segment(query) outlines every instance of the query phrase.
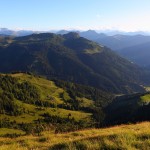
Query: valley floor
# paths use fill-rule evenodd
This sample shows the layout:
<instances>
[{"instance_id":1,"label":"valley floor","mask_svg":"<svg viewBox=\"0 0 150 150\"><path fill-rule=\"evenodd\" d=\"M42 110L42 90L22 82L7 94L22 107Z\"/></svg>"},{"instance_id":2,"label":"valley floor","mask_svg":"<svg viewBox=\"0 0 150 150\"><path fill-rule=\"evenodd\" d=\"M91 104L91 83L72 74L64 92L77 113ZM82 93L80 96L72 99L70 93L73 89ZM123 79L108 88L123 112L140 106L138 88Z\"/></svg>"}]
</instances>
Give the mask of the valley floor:
<instances>
[{"instance_id":1,"label":"valley floor","mask_svg":"<svg viewBox=\"0 0 150 150\"><path fill-rule=\"evenodd\" d=\"M142 150L146 150L150 149L150 122L144 122L142 123L125 125L110 127L111 128L96 129L92 129L60 134L55 134L51 131L43 132L41 136L36 136L30 135L26 136L22 136L15 138L8 138L0 137L0 150L9 150L7 149L16 150L62 150L60 149L67 150L93 150L106 149L117 150L115 149L122 150L135 150L137 149Z\"/></svg>"}]
</instances>

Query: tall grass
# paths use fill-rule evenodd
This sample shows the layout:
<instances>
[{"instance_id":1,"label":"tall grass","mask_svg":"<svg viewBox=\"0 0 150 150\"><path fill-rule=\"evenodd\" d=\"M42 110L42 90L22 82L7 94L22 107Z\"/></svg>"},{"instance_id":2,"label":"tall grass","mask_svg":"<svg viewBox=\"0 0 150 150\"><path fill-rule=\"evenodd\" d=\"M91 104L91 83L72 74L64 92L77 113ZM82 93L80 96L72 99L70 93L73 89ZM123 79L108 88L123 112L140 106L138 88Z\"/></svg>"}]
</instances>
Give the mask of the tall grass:
<instances>
[{"instance_id":1,"label":"tall grass","mask_svg":"<svg viewBox=\"0 0 150 150\"><path fill-rule=\"evenodd\" d=\"M106 150L137 150L135 149L144 150L149 150L150 148L150 122L144 122L139 124L127 125L115 126L115 127L100 129L92 129L60 134L55 134L51 131L47 132L43 132L41 136L32 136L32 135L13 138L7 138L1 137L0 140L0 150L32 150L101 150L99 149Z\"/></svg>"}]
</instances>

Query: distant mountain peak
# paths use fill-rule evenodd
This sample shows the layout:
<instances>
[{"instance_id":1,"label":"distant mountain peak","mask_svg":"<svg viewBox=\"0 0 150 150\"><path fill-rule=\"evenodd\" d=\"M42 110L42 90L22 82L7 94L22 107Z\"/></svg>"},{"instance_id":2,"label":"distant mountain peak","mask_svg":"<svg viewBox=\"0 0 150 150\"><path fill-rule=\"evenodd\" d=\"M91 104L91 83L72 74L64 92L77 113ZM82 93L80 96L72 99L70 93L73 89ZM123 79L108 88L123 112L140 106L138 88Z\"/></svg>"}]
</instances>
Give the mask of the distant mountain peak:
<instances>
[{"instance_id":1,"label":"distant mountain peak","mask_svg":"<svg viewBox=\"0 0 150 150\"><path fill-rule=\"evenodd\" d=\"M65 39L66 38L75 39L80 37L80 35L76 32L70 32L66 34L64 34Z\"/></svg>"},{"instance_id":2,"label":"distant mountain peak","mask_svg":"<svg viewBox=\"0 0 150 150\"><path fill-rule=\"evenodd\" d=\"M33 33L33 34L19 37L14 38L17 40L36 40L34 41L40 40L44 40L52 38L54 38L56 35L52 33Z\"/></svg>"},{"instance_id":3,"label":"distant mountain peak","mask_svg":"<svg viewBox=\"0 0 150 150\"><path fill-rule=\"evenodd\" d=\"M91 33L96 33L97 35L97 33L95 30L91 30L91 29L86 32Z\"/></svg>"},{"instance_id":4,"label":"distant mountain peak","mask_svg":"<svg viewBox=\"0 0 150 150\"><path fill-rule=\"evenodd\" d=\"M70 32L66 30L61 30L56 33L58 34L62 34L60 35L68 34Z\"/></svg>"}]
</instances>

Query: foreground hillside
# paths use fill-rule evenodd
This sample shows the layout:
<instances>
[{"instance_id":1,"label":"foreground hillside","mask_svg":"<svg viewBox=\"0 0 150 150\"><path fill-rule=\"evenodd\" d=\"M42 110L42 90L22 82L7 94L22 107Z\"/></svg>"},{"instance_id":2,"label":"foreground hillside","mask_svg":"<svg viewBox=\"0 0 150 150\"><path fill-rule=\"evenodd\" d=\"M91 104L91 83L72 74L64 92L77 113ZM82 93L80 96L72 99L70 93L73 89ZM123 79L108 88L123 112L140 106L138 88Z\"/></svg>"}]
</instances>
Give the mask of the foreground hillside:
<instances>
[{"instance_id":1,"label":"foreground hillside","mask_svg":"<svg viewBox=\"0 0 150 150\"><path fill-rule=\"evenodd\" d=\"M115 124L143 121L149 121L150 106L149 101L150 93L138 93L131 95L120 96L115 98L114 95L105 92L95 88L58 80L51 81L41 77L28 73L29 74L21 73L16 73L14 74L1 74L0 79L0 150L11 148L15 150L28 149L74 149L125 149L130 149L132 148L145 149L149 147L149 129L150 124L146 122L142 124L123 126L103 129L95 130L97 129L85 130L90 128L111 126Z\"/></svg>"},{"instance_id":2,"label":"foreground hillside","mask_svg":"<svg viewBox=\"0 0 150 150\"><path fill-rule=\"evenodd\" d=\"M53 130L57 133L61 132L72 131L86 128L93 127L98 124L102 123L104 117L103 113L101 109L106 105L112 101L113 95L94 88L75 84L62 81L52 81L39 77L29 74L17 73L19 74L0 75L0 136L14 136L12 137L28 134L37 134L39 135L42 131Z\"/></svg>"},{"instance_id":3,"label":"foreground hillside","mask_svg":"<svg viewBox=\"0 0 150 150\"><path fill-rule=\"evenodd\" d=\"M32 133L36 134L40 134L41 131L53 128L57 133L60 132L72 131L91 127L95 127L110 126L114 124L119 124L131 122L148 121L150 120L149 116L150 112L149 110L150 106L148 93L138 93L130 95L127 95L116 97L110 93L102 91L98 89L91 87L58 80L51 81L44 78L40 77L30 74L18 73L13 74L5 75L4 74L0 75L0 128L6 128L9 130L3 135L9 136L10 129L14 129L15 136Z\"/></svg>"},{"instance_id":4,"label":"foreground hillside","mask_svg":"<svg viewBox=\"0 0 150 150\"><path fill-rule=\"evenodd\" d=\"M52 132L43 132L41 136L40 137L29 135L31 136L24 136L16 138L11 139L9 138L0 138L0 149L3 150L9 149L14 150L25 150L29 149L44 150L93 150L108 149L117 150L115 149L122 150L122 149L129 150L146 150L150 149L150 122L142 122L144 123L129 125L124 125L101 129L94 129L79 131L67 133L59 134L55 134Z\"/></svg>"}]
</instances>

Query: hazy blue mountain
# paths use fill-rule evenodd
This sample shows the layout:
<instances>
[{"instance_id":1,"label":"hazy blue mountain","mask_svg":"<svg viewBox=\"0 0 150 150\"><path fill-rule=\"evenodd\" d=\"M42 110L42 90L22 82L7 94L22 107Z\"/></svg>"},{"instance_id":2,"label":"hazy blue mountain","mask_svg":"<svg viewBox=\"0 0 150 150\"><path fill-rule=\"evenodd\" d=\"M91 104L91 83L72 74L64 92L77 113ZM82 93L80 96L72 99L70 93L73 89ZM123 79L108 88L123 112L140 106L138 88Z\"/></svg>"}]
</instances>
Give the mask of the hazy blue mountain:
<instances>
[{"instance_id":1,"label":"hazy blue mountain","mask_svg":"<svg viewBox=\"0 0 150 150\"><path fill-rule=\"evenodd\" d=\"M150 35L150 32L140 31L127 32L123 31L115 30L96 30L97 33L104 33L109 36L118 35L116 34L127 35L133 36L136 35L140 35L138 34L143 35Z\"/></svg>"},{"instance_id":2,"label":"hazy blue mountain","mask_svg":"<svg viewBox=\"0 0 150 150\"><path fill-rule=\"evenodd\" d=\"M69 31L65 30L61 30L55 33L57 34L61 34L61 35L69 33Z\"/></svg>"},{"instance_id":3,"label":"hazy blue mountain","mask_svg":"<svg viewBox=\"0 0 150 150\"><path fill-rule=\"evenodd\" d=\"M100 45L104 45L110 48L115 51L117 51L124 48L133 46L145 43L150 41L150 36L143 35L137 34L139 35L134 35L134 32L133 35L118 34L110 36L106 34L102 33L97 33L96 31L92 30L87 30L89 31L79 32L80 36L84 37L90 40L92 40L100 44ZM136 33L138 33L137 31ZM139 33L141 33L140 31Z\"/></svg>"},{"instance_id":4,"label":"hazy blue mountain","mask_svg":"<svg viewBox=\"0 0 150 150\"><path fill-rule=\"evenodd\" d=\"M150 36L138 35L133 36L123 35L115 35L113 36L108 36L105 38L100 38L95 41L102 44L103 44L107 46L116 51L117 50L132 46L134 46L138 44L142 44L150 41Z\"/></svg>"},{"instance_id":5,"label":"hazy blue mountain","mask_svg":"<svg viewBox=\"0 0 150 150\"><path fill-rule=\"evenodd\" d=\"M3 35L14 35L16 32L12 30L10 30L6 28L0 28L0 34Z\"/></svg>"},{"instance_id":6,"label":"hazy blue mountain","mask_svg":"<svg viewBox=\"0 0 150 150\"><path fill-rule=\"evenodd\" d=\"M150 66L150 42L148 42L146 43L137 45L130 47L129 47L122 49L121 49L117 52L122 56L135 63L141 66L146 67Z\"/></svg>"},{"instance_id":7,"label":"hazy blue mountain","mask_svg":"<svg viewBox=\"0 0 150 150\"><path fill-rule=\"evenodd\" d=\"M5 28L0 28L0 35L14 36L24 36L29 35L35 33L35 31L27 30L20 30L16 31Z\"/></svg>"},{"instance_id":8,"label":"hazy blue mountain","mask_svg":"<svg viewBox=\"0 0 150 150\"><path fill-rule=\"evenodd\" d=\"M92 30L88 30L88 31L81 32L79 33L81 37L87 38L87 39L95 41L93 40L95 40L99 38L104 38L107 36L105 34L101 33L102 34L95 32L97 31Z\"/></svg>"}]
</instances>

